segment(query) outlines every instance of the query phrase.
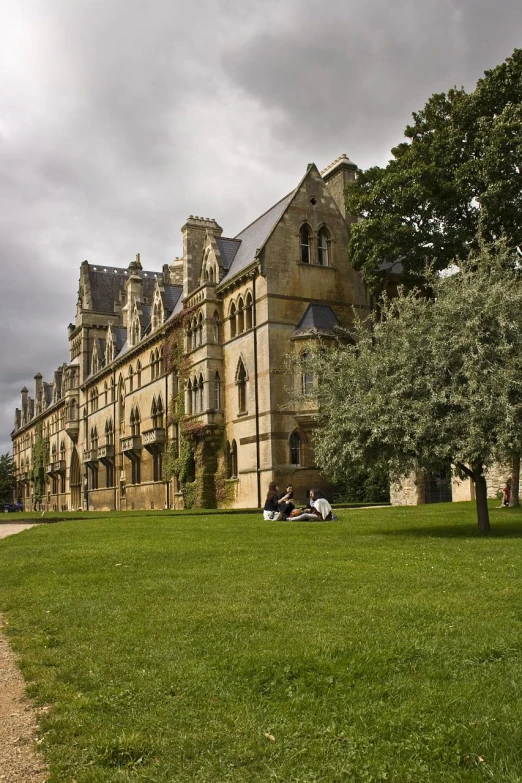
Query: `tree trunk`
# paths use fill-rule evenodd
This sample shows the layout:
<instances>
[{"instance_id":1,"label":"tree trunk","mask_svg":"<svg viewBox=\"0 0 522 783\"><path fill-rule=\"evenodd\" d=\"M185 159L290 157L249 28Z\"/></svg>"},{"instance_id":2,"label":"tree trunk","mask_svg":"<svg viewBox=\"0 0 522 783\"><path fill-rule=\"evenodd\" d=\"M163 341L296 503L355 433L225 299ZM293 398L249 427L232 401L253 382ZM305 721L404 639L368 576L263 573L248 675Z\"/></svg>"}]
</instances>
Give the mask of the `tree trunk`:
<instances>
[{"instance_id":1,"label":"tree trunk","mask_svg":"<svg viewBox=\"0 0 522 783\"><path fill-rule=\"evenodd\" d=\"M519 495L520 475L520 452L515 452L512 456L511 486L510 493L509 507L515 507L520 505Z\"/></svg>"},{"instance_id":2,"label":"tree trunk","mask_svg":"<svg viewBox=\"0 0 522 783\"><path fill-rule=\"evenodd\" d=\"M487 489L486 480L483 474L480 471L480 474L474 471L474 476L476 503L478 528L481 533L485 533L490 532L489 511L487 501Z\"/></svg>"}]
</instances>

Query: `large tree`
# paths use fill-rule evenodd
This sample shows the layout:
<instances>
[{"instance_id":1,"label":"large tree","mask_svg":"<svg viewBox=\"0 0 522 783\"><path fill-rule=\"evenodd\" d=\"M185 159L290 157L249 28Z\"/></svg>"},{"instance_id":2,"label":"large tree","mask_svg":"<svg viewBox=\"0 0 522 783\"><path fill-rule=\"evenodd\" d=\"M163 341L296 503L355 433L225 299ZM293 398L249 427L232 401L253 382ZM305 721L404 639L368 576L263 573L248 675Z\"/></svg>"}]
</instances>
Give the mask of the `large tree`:
<instances>
[{"instance_id":1,"label":"large tree","mask_svg":"<svg viewBox=\"0 0 522 783\"><path fill-rule=\"evenodd\" d=\"M386 168L374 167L360 173L347 192L347 209L357 219L352 228L348 252L353 265L362 272L370 288L379 293L386 282L381 267L400 258L403 268L402 282L410 286L421 284L429 266L442 269L452 264L457 257L464 258L476 252L481 241L493 242L503 235L511 248L520 248L522 241L522 49L517 49L505 62L484 75L471 94L455 88L445 93L433 95L422 110L413 114L413 123L405 129L405 141L392 150L392 157Z\"/></svg>"},{"instance_id":2,"label":"large tree","mask_svg":"<svg viewBox=\"0 0 522 783\"><path fill-rule=\"evenodd\" d=\"M384 301L379 319L357 325L355 344L342 344L330 351L315 351L314 361L320 382L317 388L322 419L316 435L316 459L323 472L336 481L350 471L376 466L396 481L410 472L431 473L453 466L474 482L479 529L483 532L490 530L484 470L496 461L522 449L522 279L509 251L498 246L492 251L482 250L451 277L432 276L429 282L433 296L427 297L416 290L402 289L396 298Z\"/></svg>"},{"instance_id":3,"label":"large tree","mask_svg":"<svg viewBox=\"0 0 522 783\"><path fill-rule=\"evenodd\" d=\"M8 453L0 456L0 504L4 504L8 502L12 501L12 496L14 484L14 468L13 457Z\"/></svg>"}]
</instances>

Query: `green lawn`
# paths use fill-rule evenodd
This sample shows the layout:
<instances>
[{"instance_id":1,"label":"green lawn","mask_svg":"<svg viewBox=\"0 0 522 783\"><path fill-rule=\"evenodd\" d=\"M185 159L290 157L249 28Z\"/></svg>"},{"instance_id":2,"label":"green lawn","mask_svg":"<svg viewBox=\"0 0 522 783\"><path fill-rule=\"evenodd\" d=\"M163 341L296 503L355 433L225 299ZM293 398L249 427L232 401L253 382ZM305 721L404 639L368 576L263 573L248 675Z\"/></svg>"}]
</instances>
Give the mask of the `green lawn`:
<instances>
[{"instance_id":1,"label":"green lawn","mask_svg":"<svg viewBox=\"0 0 522 783\"><path fill-rule=\"evenodd\" d=\"M339 783L475 781L522 782L522 510L492 510L493 535L481 538L475 531L475 508L468 503L419 508L340 511L338 523L264 522L259 516L199 514L90 518L40 526L0 542L0 609L8 618L10 639L20 656L30 693L39 705L52 705L40 716L41 746L50 762L52 783L127 781L207 783L266 781L290 783Z\"/></svg>"}]
</instances>

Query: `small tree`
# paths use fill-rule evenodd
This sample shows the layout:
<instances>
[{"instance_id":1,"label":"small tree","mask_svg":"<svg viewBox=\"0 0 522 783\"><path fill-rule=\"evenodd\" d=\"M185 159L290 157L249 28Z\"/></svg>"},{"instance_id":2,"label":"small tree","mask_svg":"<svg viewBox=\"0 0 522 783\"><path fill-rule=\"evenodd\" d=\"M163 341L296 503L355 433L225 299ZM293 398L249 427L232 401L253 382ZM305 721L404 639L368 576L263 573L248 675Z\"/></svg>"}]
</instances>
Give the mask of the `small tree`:
<instances>
[{"instance_id":1,"label":"small tree","mask_svg":"<svg viewBox=\"0 0 522 783\"><path fill-rule=\"evenodd\" d=\"M12 494L14 486L14 464L12 455L6 453L0 457L0 503L3 504L12 500Z\"/></svg>"},{"instance_id":2,"label":"small tree","mask_svg":"<svg viewBox=\"0 0 522 783\"><path fill-rule=\"evenodd\" d=\"M439 472L452 463L460 474L469 476L475 485L478 525L482 533L490 530L484 470L495 461L521 451L522 421L522 279L507 250L497 246L492 253L483 249L472 261L464 263L456 275L444 278L433 275L429 281L432 293L430 299L416 291L401 291L396 299L384 301L380 316L370 325L358 322L356 344L340 345L326 354L317 350L313 356L319 378L325 379L318 390L322 420L316 436L316 459L323 472L336 482L351 470L377 468L396 481L409 472Z\"/></svg>"}]
</instances>

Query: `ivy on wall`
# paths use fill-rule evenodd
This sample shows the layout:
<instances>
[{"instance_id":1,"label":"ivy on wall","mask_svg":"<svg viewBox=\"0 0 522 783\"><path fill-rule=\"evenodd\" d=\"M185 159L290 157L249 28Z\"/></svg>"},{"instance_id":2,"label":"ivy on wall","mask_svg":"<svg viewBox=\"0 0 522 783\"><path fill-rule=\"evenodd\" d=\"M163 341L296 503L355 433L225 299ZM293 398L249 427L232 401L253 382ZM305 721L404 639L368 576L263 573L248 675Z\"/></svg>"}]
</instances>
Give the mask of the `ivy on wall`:
<instances>
[{"instance_id":1,"label":"ivy on wall","mask_svg":"<svg viewBox=\"0 0 522 783\"><path fill-rule=\"evenodd\" d=\"M178 376L177 393L172 400L168 425L178 425L178 443L168 442L165 449L164 466L164 480L170 480L174 475L178 479L183 500L184 508L214 508L231 504L234 498L235 484L227 480L222 435L215 432L197 420L185 420L185 388L190 372L190 362L184 350L184 340L186 324L198 306L186 309L171 322L165 341L164 353L165 371L169 373L177 372Z\"/></svg>"},{"instance_id":2,"label":"ivy on wall","mask_svg":"<svg viewBox=\"0 0 522 783\"><path fill-rule=\"evenodd\" d=\"M29 478L33 485L33 503L40 503L45 493L46 477L46 467L49 461L49 437L42 435L42 424L37 422L35 430L35 442L32 448L32 460Z\"/></svg>"},{"instance_id":3,"label":"ivy on wall","mask_svg":"<svg viewBox=\"0 0 522 783\"><path fill-rule=\"evenodd\" d=\"M178 384L177 393L172 399L168 424L173 425L178 424L178 444L171 441L166 443L163 467L164 480L168 481L176 476L179 482L185 508L194 508L196 503L196 466L195 442L183 424L185 409L185 386L189 373L189 364L183 345L186 323L197 308L192 306L172 320L171 327L166 335L164 347L164 357L165 371L169 373L178 372Z\"/></svg>"}]
</instances>

